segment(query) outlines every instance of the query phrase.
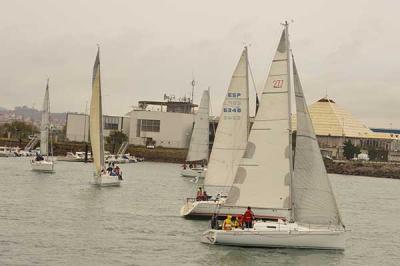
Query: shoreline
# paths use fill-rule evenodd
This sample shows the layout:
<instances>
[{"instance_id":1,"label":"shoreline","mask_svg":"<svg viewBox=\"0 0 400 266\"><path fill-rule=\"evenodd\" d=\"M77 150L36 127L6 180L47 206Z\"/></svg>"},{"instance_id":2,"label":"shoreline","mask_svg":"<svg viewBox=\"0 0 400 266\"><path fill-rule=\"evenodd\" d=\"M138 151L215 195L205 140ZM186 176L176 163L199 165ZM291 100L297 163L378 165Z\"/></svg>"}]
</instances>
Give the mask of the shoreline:
<instances>
[{"instance_id":1,"label":"shoreline","mask_svg":"<svg viewBox=\"0 0 400 266\"><path fill-rule=\"evenodd\" d=\"M328 160L324 160L327 171L330 174L336 174L360 176L365 176L381 178L400 179L400 163L367 161L350 161ZM137 146L129 145L126 152L132 155L145 158L145 161L173 163L183 164L186 158L187 149L181 149L158 147L154 149L149 149L143 146ZM54 154L56 156L65 156L67 152L85 151L85 143L81 142L59 142L53 144ZM23 149L28 142L25 140L20 141L13 139L0 139L0 146L19 147ZM106 150L111 151L113 150L111 145L105 145ZM119 149L116 146L114 150Z\"/></svg>"}]
</instances>

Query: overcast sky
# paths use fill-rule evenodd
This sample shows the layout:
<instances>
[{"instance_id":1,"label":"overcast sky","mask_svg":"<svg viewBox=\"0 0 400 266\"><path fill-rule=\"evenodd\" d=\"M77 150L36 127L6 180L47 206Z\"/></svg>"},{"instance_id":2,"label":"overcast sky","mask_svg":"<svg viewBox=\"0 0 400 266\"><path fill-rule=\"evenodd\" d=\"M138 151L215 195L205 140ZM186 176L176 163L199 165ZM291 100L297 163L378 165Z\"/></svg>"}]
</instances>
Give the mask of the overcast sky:
<instances>
[{"instance_id":1,"label":"overcast sky","mask_svg":"<svg viewBox=\"0 0 400 266\"><path fill-rule=\"evenodd\" d=\"M400 127L400 24L399 19L400 1L381 0L323 1L288 1L182 0L178 1L126 0L80 0L57 1L51 0L0 0L0 106L11 108L18 105L41 107L46 77L51 79L51 109L56 112L69 111L84 112L86 101L90 100L92 70L98 42L101 46L101 57L104 113L109 114L124 115L139 100L161 100L164 93L182 96L191 94L190 82L193 72L197 83L194 102L198 102L203 89L211 86L212 107L214 114L219 114L223 98L244 43L251 44L249 55L258 89L262 89L263 84L282 29L280 23L286 20L294 20L290 27L291 44L309 105L327 93L340 105L351 112L368 126Z\"/></svg>"}]
</instances>

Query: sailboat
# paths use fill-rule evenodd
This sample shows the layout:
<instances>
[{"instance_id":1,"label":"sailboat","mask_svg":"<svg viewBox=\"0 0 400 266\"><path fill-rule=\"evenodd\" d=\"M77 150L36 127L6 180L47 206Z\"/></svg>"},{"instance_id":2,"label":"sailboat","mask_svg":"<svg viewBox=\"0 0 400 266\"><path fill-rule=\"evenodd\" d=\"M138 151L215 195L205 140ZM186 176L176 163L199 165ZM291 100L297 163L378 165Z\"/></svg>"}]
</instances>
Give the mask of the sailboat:
<instances>
[{"instance_id":1,"label":"sailboat","mask_svg":"<svg viewBox=\"0 0 400 266\"><path fill-rule=\"evenodd\" d=\"M280 219L274 222L258 220L254 221L253 228L226 230L209 230L202 234L202 242L212 244L243 246L325 249L335 249L342 250L345 246L345 231L323 161L307 107L294 59L290 54L288 34L288 23L284 23L285 27L280 40L261 99L260 108L257 114L249 139L249 144L238 171L237 176L227 200L227 204L244 205L261 208L269 208L281 202L289 211L287 219ZM296 101L297 123L295 158L293 165L291 117L291 89L290 62L292 60L294 88Z\"/></svg>"},{"instance_id":2,"label":"sailboat","mask_svg":"<svg viewBox=\"0 0 400 266\"><path fill-rule=\"evenodd\" d=\"M122 177L111 173L106 171L104 153L103 121L102 106L101 86L100 67L100 49L98 49L96 58L93 70L92 85L92 94L90 108L90 139L91 143L92 151L93 162L95 167L94 178L94 185L105 187L106 186L119 186L122 179Z\"/></svg>"},{"instance_id":3,"label":"sailboat","mask_svg":"<svg viewBox=\"0 0 400 266\"><path fill-rule=\"evenodd\" d=\"M225 212L222 206L225 201L231 185L239 162L245 150L247 142L249 125L249 99L248 76L248 57L247 46L242 51L240 58L232 76L222 108L207 171L204 180L204 189L212 196L211 200L202 200L195 198L188 198L185 203L180 212L182 216L187 218L194 217L210 217L219 208L220 213ZM228 213L233 212L230 207ZM243 211L239 208L238 213Z\"/></svg>"},{"instance_id":4,"label":"sailboat","mask_svg":"<svg viewBox=\"0 0 400 266\"><path fill-rule=\"evenodd\" d=\"M49 150L49 131L50 127L49 116L50 112L49 91L49 80L47 80L43 105L41 120L41 124L40 147L40 154L37 154L35 159L31 160L31 167L33 171L48 172L54 172L54 163L52 151L52 142L50 137L50 153Z\"/></svg>"},{"instance_id":5,"label":"sailboat","mask_svg":"<svg viewBox=\"0 0 400 266\"><path fill-rule=\"evenodd\" d=\"M190 141L189 149L184 167L181 171L181 175L187 177L204 177L205 171L208 170L204 167L204 163L208 160L209 152L209 104L210 100L209 91L205 90L203 94L201 99L199 108L195 116L193 129ZM195 167L196 163L200 164L200 167L196 166ZM188 163L192 167L187 166Z\"/></svg>"}]
</instances>

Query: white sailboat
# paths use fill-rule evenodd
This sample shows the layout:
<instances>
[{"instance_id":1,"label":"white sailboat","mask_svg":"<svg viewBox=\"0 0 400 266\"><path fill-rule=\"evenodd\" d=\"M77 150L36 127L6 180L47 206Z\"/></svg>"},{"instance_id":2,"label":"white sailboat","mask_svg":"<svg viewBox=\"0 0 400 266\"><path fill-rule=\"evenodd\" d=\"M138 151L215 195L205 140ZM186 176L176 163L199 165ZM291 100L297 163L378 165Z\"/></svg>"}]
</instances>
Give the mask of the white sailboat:
<instances>
[{"instance_id":1,"label":"white sailboat","mask_svg":"<svg viewBox=\"0 0 400 266\"><path fill-rule=\"evenodd\" d=\"M249 121L249 100L248 77L248 60L247 49L245 46L230 82L221 113L207 170L204 181L204 188L209 194L213 196L212 200L201 200L194 198L188 198L185 204L181 209L180 214L185 217L209 217L215 212L217 207L221 205L220 209L220 213L224 213L223 204L227 194L232 184L237 167L246 147L248 135ZM232 209L230 206L227 212L231 213ZM242 212L241 208L238 212Z\"/></svg>"},{"instance_id":2,"label":"white sailboat","mask_svg":"<svg viewBox=\"0 0 400 266\"><path fill-rule=\"evenodd\" d=\"M98 50L93 70L92 85L92 94L90 108L90 138L92 150L92 155L95 168L94 179L94 185L105 187L106 186L119 186L122 179L119 175L113 175L106 171L104 154L103 120L102 107L101 85L100 68L100 53L99 48Z\"/></svg>"},{"instance_id":3,"label":"white sailboat","mask_svg":"<svg viewBox=\"0 0 400 266\"><path fill-rule=\"evenodd\" d=\"M199 108L195 116L193 129L191 137L190 142L189 148L186 160L187 163L181 171L181 175L187 177L204 177L206 169L203 164L208 160L209 152L209 104L210 100L209 91L205 90L203 93L200 103ZM200 166L195 165L197 162Z\"/></svg>"},{"instance_id":4,"label":"white sailboat","mask_svg":"<svg viewBox=\"0 0 400 266\"><path fill-rule=\"evenodd\" d=\"M49 92L49 80L47 80L46 88L45 93L42 112L41 123L40 147L40 154L37 154L35 159L31 159L31 167L33 171L48 172L54 172L54 163L52 151L52 142L50 141L50 153L49 150L49 131L50 127L49 116L50 111Z\"/></svg>"},{"instance_id":5,"label":"white sailboat","mask_svg":"<svg viewBox=\"0 0 400 266\"><path fill-rule=\"evenodd\" d=\"M255 221L253 228L246 229L220 230L209 230L202 234L202 242L212 244L243 246L299 248L330 249L344 249L345 243L345 232L321 155L303 93L296 67L293 59L293 77L296 100L297 120L296 149L294 167L292 167L292 157L290 107L290 52L288 36L288 24L286 23L270 72L263 94L256 120L249 138L249 145L241 164L244 169L241 174L239 169L233 188L234 193L232 199L230 193L227 203L269 208L277 204L288 210L288 219L275 222ZM265 143L271 144L268 150L263 150ZM257 156L258 152L263 153L262 157ZM257 171L265 168L265 173ZM260 131L264 131L263 135L258 135ZM259 119L264 114L266 119ZM281 187L283 179L285 186ZM271 113L265 113L268 109Z\"/></svg>"}]
</instances>

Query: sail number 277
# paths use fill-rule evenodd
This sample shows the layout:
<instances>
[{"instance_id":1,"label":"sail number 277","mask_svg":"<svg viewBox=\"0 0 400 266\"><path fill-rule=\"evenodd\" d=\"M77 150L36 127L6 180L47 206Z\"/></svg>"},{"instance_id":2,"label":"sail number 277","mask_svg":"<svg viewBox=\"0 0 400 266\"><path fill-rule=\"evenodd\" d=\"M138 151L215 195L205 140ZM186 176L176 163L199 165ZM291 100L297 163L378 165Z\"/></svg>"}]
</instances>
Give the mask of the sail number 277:
<instances>
[{"instance_id":1,"label":"sail number 277","mask_svg":"<svg viewBox=\"0 0 400 266\"><path fill-rule=\"evenodd\" d=\"M274 88L282 88L283 84L283 80L273 80L272 83Z\"/></svg>"}]
</instances>

